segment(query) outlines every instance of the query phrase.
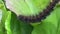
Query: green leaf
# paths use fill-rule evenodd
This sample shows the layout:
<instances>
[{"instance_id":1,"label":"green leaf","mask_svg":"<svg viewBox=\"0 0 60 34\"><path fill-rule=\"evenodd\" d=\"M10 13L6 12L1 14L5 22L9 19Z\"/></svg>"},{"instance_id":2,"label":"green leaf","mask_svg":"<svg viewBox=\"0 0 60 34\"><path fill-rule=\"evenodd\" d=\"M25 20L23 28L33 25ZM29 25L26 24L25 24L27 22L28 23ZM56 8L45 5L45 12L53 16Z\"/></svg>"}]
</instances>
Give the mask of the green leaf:
<instances>
[{"instance_id":1,"label":"green leaf","mask_svg":"<svg viewBox=\"0 0 60 34\"><path fill-rule=\"evenodd\" d=\"M50 0L17 0L19 1L15 0L4 0L7 2L5 3L7 7L8 8L12 11L16 13L18 16L21 15L28 16L32 15L36 15L44 9L45 9L48 4L49 4Z\"/></svg>"},{"instance_id":2,"label":"green leaf","mask_svg":"<svg viewBox=\"0 0 60 34\"><path fill-rule=\"evenodd\" d=\"M7 31L7 34L30 34L32 32L32 28L34 28L30 25L25 23L18 20L17 19L16 15L13 13L12 15L11 12L8 12L9 16L8 14L6 21L5 22L5 27ZM11 19L11 17L12 17L12 18Z\"/></svg>"}]
</instances>

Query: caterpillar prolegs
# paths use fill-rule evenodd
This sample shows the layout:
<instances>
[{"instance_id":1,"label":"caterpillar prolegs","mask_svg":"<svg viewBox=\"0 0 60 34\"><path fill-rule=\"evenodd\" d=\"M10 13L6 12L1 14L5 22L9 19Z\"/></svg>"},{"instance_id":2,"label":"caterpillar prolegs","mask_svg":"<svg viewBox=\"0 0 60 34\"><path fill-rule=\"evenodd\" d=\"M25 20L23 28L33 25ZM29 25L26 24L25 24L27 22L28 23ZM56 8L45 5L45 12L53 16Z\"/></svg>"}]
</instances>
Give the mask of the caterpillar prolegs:
<instances>
[{"instance_id":1,"label":"caterpillar prolegs","mask_svg":"<svg viewBox=\"0 0 60 34\"><path fill-rule=\"evenodd\" d=\"M47 17L53 10L57 2L58 3L60 0L54 0L51 2L50 3L46 8L46 9L43 10L43 12L40 12L39 15L33 16L21 16L23 15L18 16L18 19L22 21L31 23L34 22L32 23L37 22L39 22Z\"/></svg>"}]
</instances>

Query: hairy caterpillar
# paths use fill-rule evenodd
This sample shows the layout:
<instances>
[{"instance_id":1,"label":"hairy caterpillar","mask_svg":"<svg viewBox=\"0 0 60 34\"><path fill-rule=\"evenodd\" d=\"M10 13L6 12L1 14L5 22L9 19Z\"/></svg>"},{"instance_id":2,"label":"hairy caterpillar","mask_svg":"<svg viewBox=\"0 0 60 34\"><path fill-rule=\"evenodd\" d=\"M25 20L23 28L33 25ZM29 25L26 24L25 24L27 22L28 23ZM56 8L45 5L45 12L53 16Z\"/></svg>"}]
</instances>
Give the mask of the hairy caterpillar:
<instances>
[{"instance_id":1,"label":"hairy caterpillar","mask_svg":"<svg viewBox=\"0 0 60 34\"><path fill-rule=\"evenodd\" d=\"M32 22L34 23L35 22L39 22L44 19L47 17L45 16L47 16L52 12L54 7L55 7L56 3L60 2L58 1L60 0L54 0L51 2L50 3L47 7L47 8L43 10L44 11L38 14L40 15L32 16L21 16L23 15L18 16L18 19L25 22L30 22L28 23Z\"/></svg>"},{"instance_id":2,"label":"hairy caterpillar","mask_svg":"<svg viewBox=\"0 0 60 34\"><path fill-rule=\"evenodd\" d=\"M34 23L35 22L39 22L47 17L53 10L57 2L58 3L60 0L52 0L52 2L50 2L50 4L45 8L47 9L44 9L41 13L40 11L39 15L33 16L25 16L21 15L17 16L18 19L25 22L30 22L28 23L33 22ZM4 0L1 1L6 2ZM8 8L5 9L10 10Z\"/></svg>"}]
</instances>

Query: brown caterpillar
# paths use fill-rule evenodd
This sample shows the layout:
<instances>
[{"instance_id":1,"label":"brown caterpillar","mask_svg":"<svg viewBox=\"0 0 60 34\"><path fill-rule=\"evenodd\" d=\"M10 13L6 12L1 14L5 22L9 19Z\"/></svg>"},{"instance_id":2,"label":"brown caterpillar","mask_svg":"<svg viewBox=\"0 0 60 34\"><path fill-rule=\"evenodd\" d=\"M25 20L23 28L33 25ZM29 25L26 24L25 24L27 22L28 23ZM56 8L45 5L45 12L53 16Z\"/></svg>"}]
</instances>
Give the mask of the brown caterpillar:
<instances>
[{"instance_id":1,"label":"brown caterpillar","mask_svg":"<svg viewBox=\"0 0 60 34\"><path fill-rule=\"evenodd\" d=\"M54 0L51 2L50 3L47 7L47 8L43 10L44 11L38 14L40 15L32 16L21 16L23 15L18 16L18 19L22 21L31 23L31 22L35 23L33 22L39 22L44 19L52 12L54 7L55 7L56 3L60 2L58 1L60 0Z\"/></svg>"}]
</instances>

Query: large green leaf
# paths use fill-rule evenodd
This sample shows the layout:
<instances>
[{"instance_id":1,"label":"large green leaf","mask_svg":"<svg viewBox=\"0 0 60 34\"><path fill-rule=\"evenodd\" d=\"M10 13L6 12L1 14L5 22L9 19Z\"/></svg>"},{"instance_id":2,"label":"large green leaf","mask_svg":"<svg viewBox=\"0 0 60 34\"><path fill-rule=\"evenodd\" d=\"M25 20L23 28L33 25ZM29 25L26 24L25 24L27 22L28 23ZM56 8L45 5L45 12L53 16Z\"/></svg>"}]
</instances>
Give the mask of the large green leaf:
<instances>
[{"instance_id":1,"label":"large green leaf","mask_svg":"<svg viewBox=\"0 0 60 34\"><path fill-rule=\"evenodd\" d=\"M18 15L30 16L31 15L36 15L44 9L45 9L48 4L49 4L50 0L4 0L6 1L5 5L6 3L7 8L14 12Z\"/></svg>"}]
</instances>

